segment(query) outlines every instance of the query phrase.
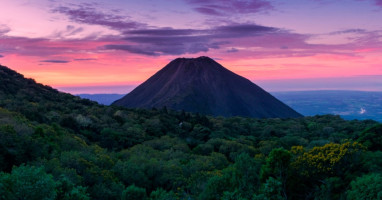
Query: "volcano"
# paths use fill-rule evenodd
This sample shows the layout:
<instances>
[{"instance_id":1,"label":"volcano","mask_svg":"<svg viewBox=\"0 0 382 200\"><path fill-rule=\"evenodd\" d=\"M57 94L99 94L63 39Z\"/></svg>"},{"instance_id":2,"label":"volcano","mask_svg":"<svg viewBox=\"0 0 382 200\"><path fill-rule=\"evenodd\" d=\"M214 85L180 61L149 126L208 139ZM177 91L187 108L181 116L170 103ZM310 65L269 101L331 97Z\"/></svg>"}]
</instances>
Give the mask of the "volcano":
<instances>
[{"instance_id":1,"label":"volcano","mask_svg":"<svg viewBox=\"0 0 382 200\"><path fill-rule=\"evenodd\" d=\"M209 57L203 57L194 58L178 58L172 61L167 65L139 86L122 98L112 104L132 108L160 108L165 107L176 110L182 110L209 115L230 117L233 116L240 116L258 118L290 118L303 117L298 113L249 80L230 71Z\"/></svg>"}]
</instances>

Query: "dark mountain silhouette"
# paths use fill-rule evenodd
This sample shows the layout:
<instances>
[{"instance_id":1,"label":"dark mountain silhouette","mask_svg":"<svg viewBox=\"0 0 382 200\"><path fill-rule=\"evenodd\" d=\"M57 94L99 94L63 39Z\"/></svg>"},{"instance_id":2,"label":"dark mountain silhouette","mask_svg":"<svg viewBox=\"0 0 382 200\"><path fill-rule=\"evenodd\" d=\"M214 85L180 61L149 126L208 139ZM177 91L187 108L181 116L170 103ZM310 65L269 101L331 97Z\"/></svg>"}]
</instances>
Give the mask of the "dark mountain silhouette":
<instances>
[{"instance_id":1,"label":"dark mountain silhouette","mask_svg":"<svg viewBox=\"0 0 382 200\"><path fill-rule=\"evenodd\" d=\"M225 68L210 58L206 57L201 57L197 58L179 58L174 60L143 83L131 92L119 100L116 101L112 104L132 108L150 108L154 107L158 108L165 107L177 110L183 110L191 112L196 112L218 116L242 116L260 118L284 118L301 117L302 115L298 113L277 99L249 80L234 73Z\"/></svg>"}]
</instances>

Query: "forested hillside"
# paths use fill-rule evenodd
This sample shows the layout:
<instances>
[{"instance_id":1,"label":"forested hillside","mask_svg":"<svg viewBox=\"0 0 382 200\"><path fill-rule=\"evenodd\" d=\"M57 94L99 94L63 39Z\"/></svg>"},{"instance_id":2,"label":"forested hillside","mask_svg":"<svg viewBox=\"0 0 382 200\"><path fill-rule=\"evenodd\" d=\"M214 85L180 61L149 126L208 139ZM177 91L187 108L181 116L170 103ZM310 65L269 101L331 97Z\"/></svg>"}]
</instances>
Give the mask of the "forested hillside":
<instances>
[{"instance_id":1,"label":"forested hillside","mask_svg":"<svg viewBox=\"0 0 382 200\"><path fill-rule=\"evenodd\" d=\"M67 94L61 93L49 87L38 84L5 67L0 67L0 171L0 199L84 199L157 199L161 200L182 199L319 199L375 199L382 198L382 125L372 120L356 121L346 121L337 116L330 115L290 119L256 119L236 117L232 118L213 117L163 109L132 109L105 106Z\"/></svg>"}]
</instances>

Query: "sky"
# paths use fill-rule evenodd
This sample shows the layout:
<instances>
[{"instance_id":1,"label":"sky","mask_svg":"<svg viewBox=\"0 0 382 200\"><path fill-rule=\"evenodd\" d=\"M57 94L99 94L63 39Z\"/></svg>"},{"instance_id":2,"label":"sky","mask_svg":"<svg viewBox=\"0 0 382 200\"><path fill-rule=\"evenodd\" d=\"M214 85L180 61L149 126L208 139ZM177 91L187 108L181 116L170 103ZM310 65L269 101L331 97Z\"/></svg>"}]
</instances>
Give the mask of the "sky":
<instances>
[{"instance_id":1,"label":"sky","mask_svg":"<svg viewBox=\"0 0 382 200\"><path fill-rule=\"evenodd\" d=\"M269 91L321 90L351 90L382 91L382 0L210 0L12 0L0 0L0 64L15 70L41 83L72 93L127 93L177 57L190 57L209 56L230 70L250 80Z\"/></svg>"}]
</instances>

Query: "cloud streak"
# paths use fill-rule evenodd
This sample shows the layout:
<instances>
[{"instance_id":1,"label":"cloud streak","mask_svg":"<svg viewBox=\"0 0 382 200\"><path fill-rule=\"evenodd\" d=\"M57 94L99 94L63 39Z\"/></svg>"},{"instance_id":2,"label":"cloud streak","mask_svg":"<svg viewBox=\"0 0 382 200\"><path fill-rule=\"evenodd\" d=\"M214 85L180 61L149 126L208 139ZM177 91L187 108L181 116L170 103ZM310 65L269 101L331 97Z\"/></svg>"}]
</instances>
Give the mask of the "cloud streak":
<instances>
[{"instance_id":1,"label":"cloud streak","mask_svg":"<svg viewBox=\"0 0 382 200\"><path fill-rule=\"evenodd\" d=\"M188 3L193 6L194 6L194 10L202 14L214 16L226 16L232 14L240 14L255 13L264 11L274 8L269 1L261 0L204 0L184 0Z\"/></svg>"},{"instance_id":2,"label":"cloud streak","mask_svg":"<svg viewBox=\"0 0 382 200\"><path fill-rule=\"evenodd\" d=\"M75 61L93 61L98 59L92 58L79 58L77 59L72 59Z\"/></svg>"},{"instance_id":3,"label":"cloud streak","mask_svg":"<svg viewBox=\"0 0 382 200\"><path fill-rule=\"evenodd\" d=\"M337 31L329 33L329 35L337 35L341 34L356 33L364 33L367 31L363 29L347 29L345 30Z\"/></svg>"},{"instance_id":4,"label":"cloud streak","mask_svg":"<svg viewBox=\"0 0 382 200\"><path fill-rule=\"evenodd\" d=\"M39 62L52 63L60 63L63 64L68 63L71 61L63 60L42 60Z\"/></svg>"},{"instance_id":5,"label":"cloud streak","mask_svg":"<svg viewBox=\"0 0 382 200\"><path fill-rule=\"evenodd\" d=\"M10 28L8 26L4 25L1 25L0 23L0 36L2 36L9 32L10 32Z\"/></svg>"},{"instance_id":6,"label":"cloud streak","mask_svg":"<svg viewBox=\"0 0 382 200\"><path fill-rule=\"evenodd\" d=\"M88 4L83 4L73 7L65 6L61 6L51 10L56 13L60 13L68 16L71 21L84 24L94 25L98 25L108 27L115 30L126 30L139 28L147 26L145 24L134 21L128 20L127 17L115 14L104 12L99 11L90 5Z\"/></svg>"}]
</instances>

